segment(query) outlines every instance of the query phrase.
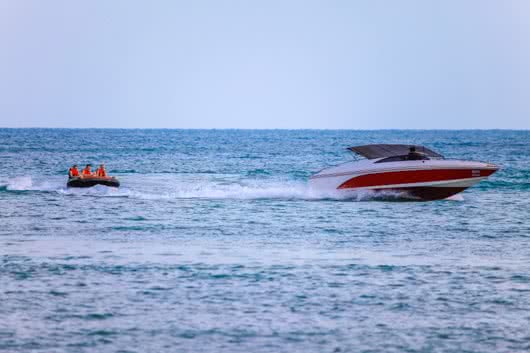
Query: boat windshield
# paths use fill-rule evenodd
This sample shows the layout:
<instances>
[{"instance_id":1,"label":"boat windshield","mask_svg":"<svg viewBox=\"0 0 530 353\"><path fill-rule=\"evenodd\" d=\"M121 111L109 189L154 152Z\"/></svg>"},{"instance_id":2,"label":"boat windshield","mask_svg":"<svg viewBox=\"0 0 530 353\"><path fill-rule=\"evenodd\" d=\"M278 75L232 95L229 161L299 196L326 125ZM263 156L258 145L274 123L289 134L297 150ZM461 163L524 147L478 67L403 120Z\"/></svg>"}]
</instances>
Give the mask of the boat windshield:
<instances>
[{"instance_id":1,"label":"boat windshield","mask_svg":"<svg viewBox=\"0 0 530 353\"><path fill-rule=\"evenodd\" d=\"M385 158L382 159L374 163L396 162L398 161L419 160L430 160L429 156L423 155L418 153L418 154L413 156L413 158L412 159L410 155L405 155L393 156Z\"/></svg>"}]
</instances>

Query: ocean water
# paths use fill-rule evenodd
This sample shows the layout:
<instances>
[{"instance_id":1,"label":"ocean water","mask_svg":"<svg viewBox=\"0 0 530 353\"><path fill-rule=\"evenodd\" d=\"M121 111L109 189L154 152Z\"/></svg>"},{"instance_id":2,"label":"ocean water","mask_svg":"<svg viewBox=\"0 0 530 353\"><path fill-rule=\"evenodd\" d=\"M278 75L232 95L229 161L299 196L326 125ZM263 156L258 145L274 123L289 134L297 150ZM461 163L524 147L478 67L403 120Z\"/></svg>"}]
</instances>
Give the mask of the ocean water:
<instances>
[{"instance_id":1,"label":"ocean water","mask_svg":"<svg viewBox=\"0 0 530 353\"><path fill-rule=\"evenodd\" d=\"M530 352L530 131L382 131L122 130L0 129L0 351L10 352ZM344 196L312 190L306 185L308 177L321 168L349 160L346 146L371 143L424 143L448 157L488 161L503 167L492 177L451 200L428 202L403 202L375 198L368 193ZM120 190L99 186L84 190L69 190L65 185L69 165L106 162L108 171L123 182Z\"/></svg>"}]
</instances>

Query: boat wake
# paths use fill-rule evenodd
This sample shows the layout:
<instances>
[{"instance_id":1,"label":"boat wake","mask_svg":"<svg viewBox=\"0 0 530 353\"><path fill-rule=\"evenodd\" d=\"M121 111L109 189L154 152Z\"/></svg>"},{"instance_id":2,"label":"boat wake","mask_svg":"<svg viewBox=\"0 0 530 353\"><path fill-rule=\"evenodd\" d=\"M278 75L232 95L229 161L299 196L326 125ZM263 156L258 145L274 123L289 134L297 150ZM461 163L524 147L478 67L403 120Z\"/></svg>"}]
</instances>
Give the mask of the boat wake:
<instances>
[{"instance_id":1,"label":"boat wake","mask_svg":"<svg viewBox=\"0 0 530 353\"><path fill-rule=\"evenodd\" d=\"M23 176L10 179L4 182L0 181L0 191L13 192L52 192L64 195L102 197L121 197L137 199L154 200L189 199L223 199L246 200L263 200L267 199L316 201L320 200L353 201L368 201L372 200L391 201L412 200L409 196L401 192L390 191L376 192L368 190L358 191L320 190L312 188L304 181L279 181L256 179L237 180L198 178L185 179L179 178L173 178L143 177L141 181L128 180L126 187L116 188L99 185L88 188L66 188L64 178L49 177L48 179L34 179L30 176Z\"/></svg>"}]
</instances>

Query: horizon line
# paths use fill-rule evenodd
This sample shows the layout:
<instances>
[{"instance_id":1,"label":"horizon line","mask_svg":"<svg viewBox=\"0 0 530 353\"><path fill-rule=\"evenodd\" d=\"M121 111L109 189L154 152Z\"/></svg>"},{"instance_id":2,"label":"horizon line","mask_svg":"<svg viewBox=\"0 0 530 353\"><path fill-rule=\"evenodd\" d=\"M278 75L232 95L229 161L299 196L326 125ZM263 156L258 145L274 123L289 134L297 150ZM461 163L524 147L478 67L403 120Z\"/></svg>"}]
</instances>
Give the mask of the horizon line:
<instances>
[{"instance_id":1,"label":"horizon line","mask_svg":"<svg viewBox=\"0 0 530 353\"><path fill-rule=\"evenodd\" d=\"M0 127L0 129L31 129L80 130L217 130L226 131L233 130L256 131L276 131L280 130L291 131L530 131L530 128L447 128L365 128L360 128L356 129L352 128L179 128L173 127L169 128L155 127L37 127Z\"/></svg>"}]
</instances>

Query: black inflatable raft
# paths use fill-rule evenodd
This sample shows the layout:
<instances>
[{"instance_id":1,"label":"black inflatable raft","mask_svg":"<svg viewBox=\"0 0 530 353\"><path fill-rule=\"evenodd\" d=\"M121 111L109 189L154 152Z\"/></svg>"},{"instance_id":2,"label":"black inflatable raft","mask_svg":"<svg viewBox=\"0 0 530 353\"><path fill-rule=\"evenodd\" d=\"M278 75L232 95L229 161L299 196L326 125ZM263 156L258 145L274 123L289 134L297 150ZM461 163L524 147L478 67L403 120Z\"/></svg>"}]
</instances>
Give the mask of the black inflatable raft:
<instances>
[{"instance_id":1,"label":"black inflatable raft","mask_svg":"<svg viewBox=\"0 0 530 353\"><path fill-rule=\"evenodd\" d=\"M74 177L69 179L67 183L67 187L73 187L82 188L91 187L97 185L103 185L113 187L119 187L120 183L117 178L113 177L99 177L92 176L88 177Z\"/></svg>"}]
</instances>

